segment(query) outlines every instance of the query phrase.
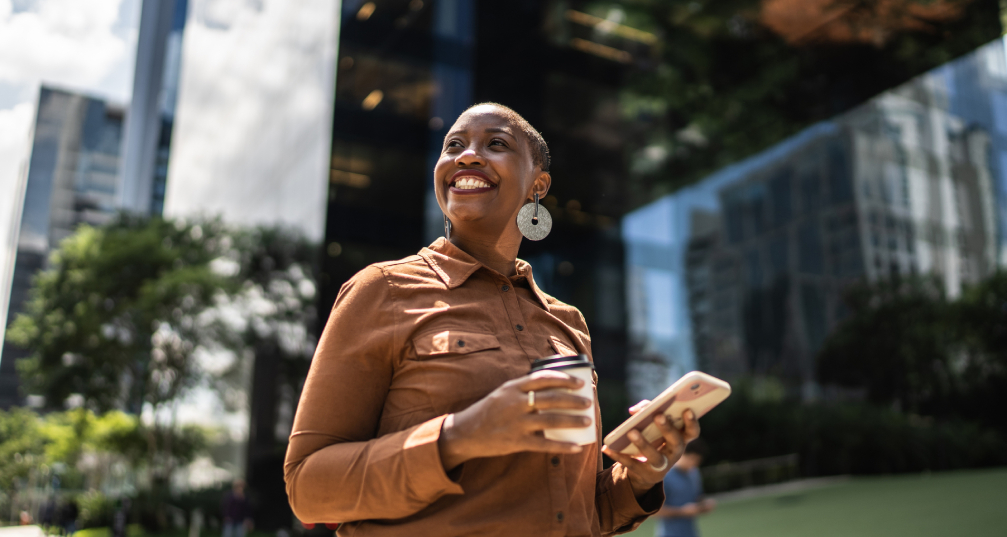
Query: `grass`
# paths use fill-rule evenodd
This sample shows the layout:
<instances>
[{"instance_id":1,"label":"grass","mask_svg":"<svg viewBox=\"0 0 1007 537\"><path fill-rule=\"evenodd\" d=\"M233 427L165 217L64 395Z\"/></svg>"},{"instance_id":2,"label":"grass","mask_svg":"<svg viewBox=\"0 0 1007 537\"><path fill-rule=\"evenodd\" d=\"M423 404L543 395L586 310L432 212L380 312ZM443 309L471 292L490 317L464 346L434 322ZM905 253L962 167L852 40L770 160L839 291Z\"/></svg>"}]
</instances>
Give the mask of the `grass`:
<instances>
[{"instance_id":1,"label":"grass","mask_svg":"<svg viewBox=\"0 0 1007 537\"><path fill-rule=\"evenodd\" d=\"M967 471L887 477L858 478L816 489L722 502L716 511L700 519L701 537L802 537L806 536L825 537L945 537L951 535L978 537L1007 536L1007 468ZM637 537L654 536L657 521L652 518L630 535Z\"/></svg>"}]
</instances>

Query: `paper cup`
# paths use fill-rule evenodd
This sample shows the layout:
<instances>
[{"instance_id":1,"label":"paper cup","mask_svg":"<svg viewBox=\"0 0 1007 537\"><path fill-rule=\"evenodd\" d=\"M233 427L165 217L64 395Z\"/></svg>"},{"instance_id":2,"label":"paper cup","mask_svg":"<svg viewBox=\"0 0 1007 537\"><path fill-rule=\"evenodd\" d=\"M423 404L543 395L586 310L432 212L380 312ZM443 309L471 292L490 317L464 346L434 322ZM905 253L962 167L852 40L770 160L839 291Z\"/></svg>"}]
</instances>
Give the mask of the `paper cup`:
<instances>
[{"instance_id":1,"label":"paper cup","mask_svg":"<svg viewBox=\"0 0 1007 537\"><path fill-rule=\"evenodd\" d=\"M539 412L585 416L590 419L590 424L581 428L567 428L545 429L543 434L547 439L584 445L588 445L597 442L592 372L594 367L584 354L577 356L562 356L558 355L535 361L532 365L531 373L548 370L558 372L583 380L583 386L576 390L561 390L591 400L591 406L581 410L547 410Z\"/></svg>"}]
</instances>

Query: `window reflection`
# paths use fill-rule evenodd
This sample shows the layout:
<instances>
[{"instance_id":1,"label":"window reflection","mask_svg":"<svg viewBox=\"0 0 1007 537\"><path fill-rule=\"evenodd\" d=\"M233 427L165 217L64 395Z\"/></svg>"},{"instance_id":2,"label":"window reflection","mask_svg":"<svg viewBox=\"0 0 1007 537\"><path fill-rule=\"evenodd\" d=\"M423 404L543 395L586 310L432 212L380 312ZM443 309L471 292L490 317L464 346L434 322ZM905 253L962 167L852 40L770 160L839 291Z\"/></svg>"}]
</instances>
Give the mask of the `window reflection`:
<instances>
[{"instance_id":1,"label":"window reflection","mask_svg":"<svg viewBox=\"0 0 1007 537\"><path fill-rule=\"evenodd\" d=\"M719 376L770 375L782 378L795 393L814 396L814 355L842 315L841 294L851 282L923 274L935 274L953 297L967 284L989 275L996 268L1005 212L994 205L1003 198L1007 178L996 157L1007 142L996 116L977 113L979 98L990 106L1007 93L1007 86L989 73L988 53L1003 55L1003 42L997 41L965 58L883 94L848 113L812 127L762 153L727 168L690 187L630 213L624 220L629 288L640 287L642 292L628 295L632 334L649 363L661 360L670 372L699 367ZM672 279L666 291L648 285L646 271L655 264ZM668 335L651 328L663 323L677 328L677 346L668 345ZM671 255L654 264L645 253L658 244ZM670 312L648 309L653 300L666 300L675 306ZM630 383L647 388L647 379L637 378ZM644 370L633 366L631 374L641 375Z\"/></svg>"}]
</instances>

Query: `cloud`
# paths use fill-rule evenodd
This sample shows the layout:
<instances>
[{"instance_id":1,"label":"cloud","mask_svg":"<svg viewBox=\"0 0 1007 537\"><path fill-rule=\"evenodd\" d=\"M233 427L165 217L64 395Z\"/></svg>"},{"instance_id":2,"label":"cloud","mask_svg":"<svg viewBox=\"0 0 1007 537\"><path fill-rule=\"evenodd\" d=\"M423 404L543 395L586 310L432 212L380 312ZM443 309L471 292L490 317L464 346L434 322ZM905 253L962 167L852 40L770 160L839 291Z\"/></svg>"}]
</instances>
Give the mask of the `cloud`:
<instances>
[{"instance_id":1,"label":"cloud","mask_svg":"<svg viewBox=\"0 0 1007 537\"><path fill-rule=\"evenodd\" d=\"M166 215L219 214L231 222L242 224L282 223L295 226L312 238L321 240L324 228L334 86L335 42L338 14L336 0L192 0L191 13L185 32L178 106L173 135L165 211Z\"/></svg>"},{"instance_id":2,"label":"cloud","mask_svg":"<svg viewBox=\"0 0 1007 537\"><path fill-rule=\"evenodd\" d=\"M14 226L13 219L21 200L17 193L20 171L29 156L30 132L39 85L45 83L102 95L125 103L131 89L140 0L18 0L0 0L0 318L4 318L13 252L8 241Z\"/></svg>"},{"instance_id":3,"label":"cloud","mask_svg":"<svg viewBox=\"0 0 1007 537\"><path fill-rule=\"evenodd\" d=\"M9 84L22 84L35 85L40 81L78 88L93 89L124 64L130 68L135 40L135 31L130 31L130 25L119 24L124 0L36 0L27 3L27 9L14 11L11 0L0 0L0 80ZM128 87L121 89L115 97L122 98L128 94ZM137 0L125 0L129 4L135 4Z\"/></svg>"}]
</instances>

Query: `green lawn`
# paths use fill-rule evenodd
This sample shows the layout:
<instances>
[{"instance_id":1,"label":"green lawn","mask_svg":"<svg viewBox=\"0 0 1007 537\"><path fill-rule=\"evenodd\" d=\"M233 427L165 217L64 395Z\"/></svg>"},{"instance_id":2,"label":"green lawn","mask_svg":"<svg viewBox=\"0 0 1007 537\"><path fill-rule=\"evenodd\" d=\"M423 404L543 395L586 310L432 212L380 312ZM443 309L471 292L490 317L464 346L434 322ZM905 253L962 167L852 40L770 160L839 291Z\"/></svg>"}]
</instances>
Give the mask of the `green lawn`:
<instances>
[{"instance_id":1,"label":"green lawn","mask_svg":"<svg viewBox=\"0 0 1007 537\"><path fill-rule=\"evenodd\" d=\"M1000 537L1007 535L1007 468L1000 469L872 478L861 478L804 491L722 502L716 511L700 519L701 537L903 537L945 537L949 536ZM631 534L635 537L649 537L655 534L656 520L652 519Z\"/></svg>"}]
</instances>

